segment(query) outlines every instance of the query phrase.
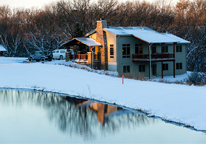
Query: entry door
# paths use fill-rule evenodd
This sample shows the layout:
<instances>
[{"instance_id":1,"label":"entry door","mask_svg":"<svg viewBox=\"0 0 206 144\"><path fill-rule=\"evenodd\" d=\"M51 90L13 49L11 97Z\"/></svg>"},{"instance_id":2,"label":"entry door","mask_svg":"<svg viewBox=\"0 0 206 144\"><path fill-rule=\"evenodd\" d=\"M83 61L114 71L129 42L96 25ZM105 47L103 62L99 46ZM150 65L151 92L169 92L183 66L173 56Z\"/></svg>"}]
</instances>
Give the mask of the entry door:
<instances>
[{"instance_id":1,"label":"entry door","mask_svg":"<svg viewBox=\"0 0 206 144\"><path fill-rule=\"evenodd\" d=\"M156 76L156 64L152 65L152 75L155 76Z\"/></svg>"},{"instance_id":2,"label":"entry door","mask_svg":"<svg viewBox=\"0 0 206 144\"><path fill-rule=\"evenodd\" d=\"M0 56L3 56L3 51L0 51Z\"/></svg>"}]
</instances>

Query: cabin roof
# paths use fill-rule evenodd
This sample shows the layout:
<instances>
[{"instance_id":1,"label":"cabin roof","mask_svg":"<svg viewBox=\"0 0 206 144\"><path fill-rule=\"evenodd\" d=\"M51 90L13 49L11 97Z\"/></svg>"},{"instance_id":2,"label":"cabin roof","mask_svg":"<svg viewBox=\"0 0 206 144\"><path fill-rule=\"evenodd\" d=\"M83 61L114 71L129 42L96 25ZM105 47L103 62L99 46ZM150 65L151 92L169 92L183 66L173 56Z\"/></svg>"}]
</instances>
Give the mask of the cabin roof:
<instances>
[{"instance_id":1,"label":"cabin roof","mask_svg":"<svg viewBox=\"0 0 206 144\"><path fill-rule=\"evenodd\" d=\"M72 38L75 39L87 45L88 46L103 46L101 44L96 42L94 39L90 38L78 37L80 38Z\"/></svg>"},{"instance_id":2,"label":"cabin roof","mask_svg":"<svg viewBox=\"0 0 206 144\"><path fill-rule=\"evenodd\" d=\"M0 51L7 51L1 44L0 46Z\"/></svg>"},{"instance_id":3,"label":"cabin roof","mask_svg":"<svg viewBox=\"0 0 206 144\"><path fill-rule=\"evenodd\" d=\"M190 42L176 36L171 34L165 33L160 33L151 29L147 27L107 27L109 28L104 28L105 31L108 31L115 34L119 36L133 36L139 39L148 43L190 43Z\"/></svg>"},{"instance_id":4,"label":"cabin roof","mask_svg":"<svg viewBox=\"0 0 206 144\"><path fill-rule=\"evenodd\" d=\"M95 29L93 30L92 30L85 35L87 37L95 33L96 33L96 29Z\"/></svg>"},{"instance_id":5,"label":"cabin roof","mask_svg":"<svg viewBox=\"0 0 206 144\"><path fill-rule=\"evenodd\" d=\"M76 40L77 41L78 41L88 46L103 46L101 44L96 42L94 39L90 38L78 37L79 38L74 38L66 42L61 45L62 46Z\"/></svg>"}]
</instances>

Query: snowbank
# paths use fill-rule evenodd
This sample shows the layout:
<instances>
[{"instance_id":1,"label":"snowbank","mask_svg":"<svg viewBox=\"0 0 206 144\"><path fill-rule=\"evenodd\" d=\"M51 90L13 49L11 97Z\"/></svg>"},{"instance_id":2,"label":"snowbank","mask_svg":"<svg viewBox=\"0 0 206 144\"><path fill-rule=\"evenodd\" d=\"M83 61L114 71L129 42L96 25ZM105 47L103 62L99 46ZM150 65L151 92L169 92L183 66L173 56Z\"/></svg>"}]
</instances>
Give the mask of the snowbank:
<instances>
[{"instance_id":1,"label":"snowbank","mask_svg":"<svg viewBox=\"0 0 206 144\"><path fill-rule=\"evenodd\" d=\"M122 79L118 77L113 77L92 72L88 70L68 66L71 62L65 63L60 65L54 61L50 63L22 63L23 58L0 58L0 87L25 88L36 88L48 91L58 92L100 100L118 104L137 109L140 109L153 115L161 117L165 119L181 123L192 126L196 129L201 130L206 130L206 123L205 125L206 115L205 111L206 107L206 86L200 87L176 84L168 84L156 82L145 81L141 81L130 79L125 79L125 84L122 84Z\"/></svg>"}]
</instances>

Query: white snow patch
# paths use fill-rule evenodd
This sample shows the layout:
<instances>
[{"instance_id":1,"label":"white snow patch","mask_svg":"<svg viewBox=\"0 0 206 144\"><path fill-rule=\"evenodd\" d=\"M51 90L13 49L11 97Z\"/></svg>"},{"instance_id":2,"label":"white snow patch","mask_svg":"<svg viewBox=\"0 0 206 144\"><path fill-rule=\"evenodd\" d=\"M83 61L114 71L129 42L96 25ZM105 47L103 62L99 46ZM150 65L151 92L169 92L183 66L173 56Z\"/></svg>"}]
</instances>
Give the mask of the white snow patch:
<instances>
[{"instance_id":1,"label":"white snow patch","mask_svg":"<svg viewBox=\"0 0 206 144\"><path fill-rule=\"evenodd\" d=\"M73 62L56 61L41 63L21 63L27 58L10 58L0 57L0 87L25 88L37 89L41 90L65 93L72 95L80 96L118 104L137 109L140 109L148 112L152 115L158 116L168 120L183 123L187 125L194 126L195 129L202 130L206 130L206 123L205 125L206 115L205 111L206 107L206 86L201 87L176 84L169 84L147 81L142 81L130 79L125 79L122 85L122 78L111 76L106 76L104 71L98 70L93 70L88 67L72 63ZM71 67L68 65L75 65L76 67ZM84 70L80 68L85 67Z\"/></svg>"}]
</instances>

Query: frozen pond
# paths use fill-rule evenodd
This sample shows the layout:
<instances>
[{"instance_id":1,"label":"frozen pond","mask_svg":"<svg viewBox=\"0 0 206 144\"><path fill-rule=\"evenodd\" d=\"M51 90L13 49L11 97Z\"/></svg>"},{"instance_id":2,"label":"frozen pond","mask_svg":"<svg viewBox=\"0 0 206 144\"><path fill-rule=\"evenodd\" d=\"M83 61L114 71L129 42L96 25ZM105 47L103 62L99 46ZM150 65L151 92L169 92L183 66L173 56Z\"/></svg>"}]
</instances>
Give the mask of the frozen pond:
<instances>
[{"instance_id":1,"label":"frozen pond","mask_svg":"<svg viewBox=\"0 0 206 144\"><path fill-rule=\"evenodd\" d=\"M0 143L196 143L206 143L206 133L200 132L165 122L159 119L149 118L134 111L131 111L114 106L87 100L67 97L67 98L53 94L48 94L44 93L23 91L5 90L0 90Z\"/></svg>"}]
</instances>

